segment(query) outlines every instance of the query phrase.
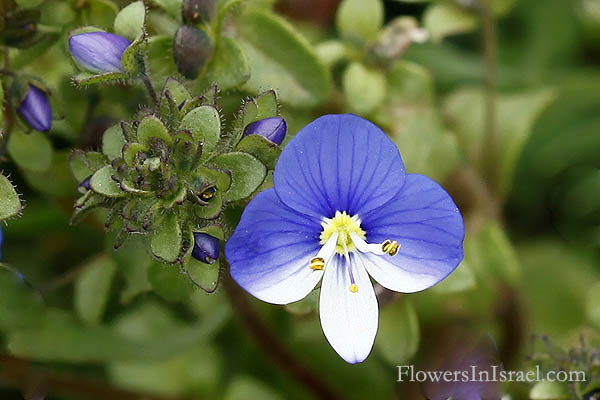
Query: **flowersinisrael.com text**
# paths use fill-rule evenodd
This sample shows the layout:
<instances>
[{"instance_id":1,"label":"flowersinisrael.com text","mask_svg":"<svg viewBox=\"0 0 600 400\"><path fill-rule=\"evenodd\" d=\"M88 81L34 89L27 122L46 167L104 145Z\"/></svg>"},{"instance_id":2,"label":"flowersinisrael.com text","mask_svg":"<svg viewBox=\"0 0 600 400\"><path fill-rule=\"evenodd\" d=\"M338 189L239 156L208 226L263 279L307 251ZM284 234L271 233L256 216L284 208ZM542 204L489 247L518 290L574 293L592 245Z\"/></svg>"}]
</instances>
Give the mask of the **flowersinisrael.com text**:
<instances>
[{"instance_id":1,"label":"flowersinisrael.com text","mask_svg":"<svg viewBox=\"0 0 600 400\"><path fill-rule=\"evenodd\" d=\"M526 382L530 383L543 381L558 382L581 382L586 380L586 375L584 371L554 371L542 372L538 364L534 370L524 371L512 371L504 370L501 365L493 365L485 369L474 365L465 370L447 371L429 371L415 370L413 365L397 366L398 372L398 382L472 382Z\"/></svg>"}]
</instances>

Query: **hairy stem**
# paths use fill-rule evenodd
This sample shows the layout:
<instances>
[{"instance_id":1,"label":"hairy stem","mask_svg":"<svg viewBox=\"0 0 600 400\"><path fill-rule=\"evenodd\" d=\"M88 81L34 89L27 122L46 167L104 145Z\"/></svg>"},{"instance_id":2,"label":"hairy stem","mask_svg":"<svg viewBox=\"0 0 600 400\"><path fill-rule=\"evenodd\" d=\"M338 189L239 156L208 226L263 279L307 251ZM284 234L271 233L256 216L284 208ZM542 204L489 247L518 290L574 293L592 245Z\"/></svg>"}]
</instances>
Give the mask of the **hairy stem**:
<instances>
[{"instance_id":1,"label":"hairy stem","mask_svg":"<svg viewBox=\"0 0 600 400\"><path fill-rule=\"evenodd\" d=\"M308 388L313 393L316 398L326 400L334 400L343 398L330 387L311 369L306 366L289 351L261 318L248 301L246 295L229 276L228 272L229 268L225 259L221 258L221 265L225 266L223 281L223 285L237 315L252 336L256 343L267 356L282 370L299 383Z\"/></svg>"}]
</instances>

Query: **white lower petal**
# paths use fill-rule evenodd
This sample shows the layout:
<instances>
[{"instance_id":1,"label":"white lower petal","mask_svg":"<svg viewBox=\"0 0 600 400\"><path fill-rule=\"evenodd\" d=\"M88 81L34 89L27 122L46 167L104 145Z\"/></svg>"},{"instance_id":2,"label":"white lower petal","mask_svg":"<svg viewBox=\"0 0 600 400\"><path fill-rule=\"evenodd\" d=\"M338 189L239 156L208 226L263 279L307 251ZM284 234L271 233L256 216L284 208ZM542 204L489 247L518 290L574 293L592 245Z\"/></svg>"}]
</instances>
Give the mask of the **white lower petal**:
<instances>
[{"instance_id":1,"label":"white lower petal","mask_svg":"<svg viewBox=\"0 0 600 400\"><path fill-rule=\"evenodd\" d=\"M349 363L356 363L361 362L370 354L378 328L378 304L371 281L364 267L353 253L350 258L353 270L354 282L359 288L355 293L351 292L350 287L352 283L347 269L346 260L339 256L335 256L326 267L320 294L320 318L323 331L330 344L341 357Z\"/></svg>"},{"instance_id":2,"label":"white lower petal","mask_svg":"<svg viewBox=\"0 0 600 400\"><path fill-rule=\"evenodd\" d=\"M360 254L360 257L363 261L368 272L376 281L387 289L403 293L412 293L424 290L436 284L441 280L439 276L425 273L420 273L410 272L388 261L392 257L388 255ZM407 262L419 262L419 260L407 260ZM403 256L399 255L394 256L399 259Z\"/></svg>"}]
</instances>

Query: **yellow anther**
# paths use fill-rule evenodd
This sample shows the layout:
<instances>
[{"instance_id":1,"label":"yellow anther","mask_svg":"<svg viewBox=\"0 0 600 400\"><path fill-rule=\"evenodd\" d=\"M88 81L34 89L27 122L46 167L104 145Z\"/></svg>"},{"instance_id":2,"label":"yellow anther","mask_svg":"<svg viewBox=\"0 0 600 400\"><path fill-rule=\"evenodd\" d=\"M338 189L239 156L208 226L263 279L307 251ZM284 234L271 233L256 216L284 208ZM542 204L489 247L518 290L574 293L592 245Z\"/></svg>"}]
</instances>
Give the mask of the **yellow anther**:
<instances>
[{"instance_id":1,"label":"yellow anther","mask_svg":"<svg viewBox=\"0 0 600 400\"><path fill-rule=\"evenodd\" d=\"M319 257L314 257L316 258L311 259L310 268L314 270L323 270L325 265L325 263L324 259Z\"/></svg>"},{"instance_id":2,"label":"yellow anther","mask_svg":"<svg viewBox=\"0 0 600 400\"><path fill-rule=\"evenodd\" d=\"M358 291L358 287L355 283L351 284L349 290L350 288L350 292L355 293Z\"/></svg>"},{"instance_id":3,"label":"yellow anther","mask_svg":"<svg viewBox=\"0 0 600 400\"><path fill-rule=\"evenodd\" d=\"M399 246L397 241L385 240L382 244L382 251L385 253L389 254L390 256L394 256L398 253L399 247Z\"/></svg>"}]
</instances>

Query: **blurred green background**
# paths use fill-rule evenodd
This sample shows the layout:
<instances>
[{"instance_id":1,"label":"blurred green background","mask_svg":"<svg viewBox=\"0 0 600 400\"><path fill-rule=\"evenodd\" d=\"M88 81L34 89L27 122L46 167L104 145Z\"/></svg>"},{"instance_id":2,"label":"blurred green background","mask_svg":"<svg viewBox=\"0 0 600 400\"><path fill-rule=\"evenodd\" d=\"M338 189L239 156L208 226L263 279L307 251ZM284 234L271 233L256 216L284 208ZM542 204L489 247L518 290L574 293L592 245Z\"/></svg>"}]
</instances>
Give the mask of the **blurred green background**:
<instances>
[{"instance_id":1,"label":"blurred green background","mask_svg":"<svg viewBox=\"0 0 600 400\"><path fill-rule=\"evenodd\" d=\"M429 174L453 195L466 220L465 260L451 277L431 290L411 295L380 292L381 322L373 353L361 365L348 365L330 348L320 328L314 297L287 307L267 305L245 295L241 302L252 309L297 361L342 399L422 399L420 384L397 383L397 365L414 364L418 370L463 350L447 346L457 336L472 342L494 339L498 357L508 369L526 369L531 334L548 335L556 345L565 349L579 346L582 333L590 347L600 347L600 0L567 0L345 1L345 17L337 0L239 1L223 32L241 42L251 69L250 81L241 80L222 92L223 109L230 114L244 96L272 86L278 90L292 135L316 116L334 112L354 112L376 122L394 139L403 155L409 172ZM68 155L72 148L98 149L103 131L118 120L130 118L145 100L142 89L123 85L77 90L69 83L74 71L64 44L69 30L85 24L111 27L117 11L129 2L101 0L17 1L22 8L41 10L39 28L47 36L31 48L10 50L11 67L42 78L61 102L63 119L54 122L50 134L15 135L0 168L10 177L26 205L21 216L3 224L2 262L6 263L0 288L0 399L193 399L262 400L315 398L315 391L289 373L286 359L267 354L243 321L245 311L221 287L212 295L194 287L172 268L152 260L141 237L133 237L116 253L100 222L93 218L73 227L69 225L77 184L68 168ZM256 42L243 35L245 6L261 7L295 33L326 68L331 88L311 88L311 79L284 62L288 44L256 27ZM147 1L149 36L171 34L180 0ZM155 85L176 71L169 51L149 54ZM516 399L529 399L531 385L513 382L498 389ZM416 19L392 35L396 44L383 43L384 31L402 16ZM411 38L417 23L429 33L425 44ZM273 41L272 51L260 57L252 49ZM188 83L191 88L202 88L201 79ZM28 283L23 285L14 271L20 272Z\"/></svg>"}]
</instances>

